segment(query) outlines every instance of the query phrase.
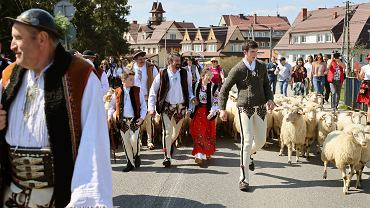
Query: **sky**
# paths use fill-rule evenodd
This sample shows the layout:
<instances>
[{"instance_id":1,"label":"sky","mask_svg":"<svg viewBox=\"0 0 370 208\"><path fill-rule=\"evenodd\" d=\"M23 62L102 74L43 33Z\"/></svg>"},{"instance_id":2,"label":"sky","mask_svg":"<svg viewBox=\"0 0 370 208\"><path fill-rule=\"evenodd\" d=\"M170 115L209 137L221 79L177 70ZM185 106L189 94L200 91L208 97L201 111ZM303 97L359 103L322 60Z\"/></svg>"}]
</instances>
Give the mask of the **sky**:
<instances>
[{"instance_id":1,"label":"sky","mask_svg":"<svg viewBox=\"0 0 370 208\"><path fill-rule=\"evenodd\" d=\"M344 0L252 0L173 0L160 0L165 11L164 17L169 20L192 22L198 27L201 26L218 25L221 15L237 15L242 13L246 15L252 15L255 13L258 15L276 15L278 11L281 16L287 16L291 24L292 23L303 7L309 10L314 10L318 8L328 8L336 6L345 6ZM136 20L142 24L146 23L151 15L149 12L153 3L155 0L128 0L128 5L131 5L131 12L127 19L129 22ZM369 3L370 0L350 0L354 3Z\"/></svg>"}]
</instances>

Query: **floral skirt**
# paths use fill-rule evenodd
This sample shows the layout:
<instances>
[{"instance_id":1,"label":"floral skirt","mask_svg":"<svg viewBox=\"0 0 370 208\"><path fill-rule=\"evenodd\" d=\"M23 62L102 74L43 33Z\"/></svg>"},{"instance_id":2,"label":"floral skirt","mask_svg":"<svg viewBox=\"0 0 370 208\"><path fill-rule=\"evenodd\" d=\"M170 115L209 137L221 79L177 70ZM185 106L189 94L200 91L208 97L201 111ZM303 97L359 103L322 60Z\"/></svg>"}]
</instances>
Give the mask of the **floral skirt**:
<instances>
[{"instance_id":1,"label":"floral skirt","mask_svg":"<svg viewBox=\"0 0 370 208\"><path fill-rule=\"evenodd\" d=\"M191 119L190 129L190 133L193 139L193 148L192 155L199 153L205 154L207 156L213 155L216 149L215 144L216 146L216 119L210 120L207 119L207 116L209 113L206 107L198 107L192 120Z\"/></svg>"},{"instance_id":2,"label":"floral skirt","mask_svg":"<svg viewBox=\"0 0 370 208\"><path fill-rule=\"evenodd\" d=\"M357 97L357 102L363 103L369 105L370 103L370 81L365 81L361 83L359 91Z\"/></svg>"}]
</instances>

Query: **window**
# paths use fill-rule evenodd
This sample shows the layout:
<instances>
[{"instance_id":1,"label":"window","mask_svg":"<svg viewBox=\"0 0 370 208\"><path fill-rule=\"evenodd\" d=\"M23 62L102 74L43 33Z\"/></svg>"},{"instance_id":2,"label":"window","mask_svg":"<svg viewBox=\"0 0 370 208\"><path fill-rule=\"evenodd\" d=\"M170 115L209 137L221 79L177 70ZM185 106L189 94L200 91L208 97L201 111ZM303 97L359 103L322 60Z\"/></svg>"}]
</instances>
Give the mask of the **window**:
<instances>
[{"instance_id":1,"label":"window","mask_svg":"<svg viewBox=\"0 0 370 208\"><path fill-rule=\"evenodd\" d=\"M325 41L328 42L332 42L332 38L331 34L326 34L325 37Z\"/></svg>"},{"instance_id":2,"label":"window","mask_svg":"<svg viewBox=\"0 0 370 208\"><path fill-rule=\"evenodd\" d=\"M142 34L142 40L145 40L145 34Z\"/></svg>"},{"instance_id":3,"label":"window","mask_svg":"<svg viewBox=\"0 0 370 208\"><path fill-rule=\"evenodd\" d=\"M317 42L319 43L324 42L323 39L323 38L322 34L318 34L317 37Z\"/></svg>"},{"instance_id":4,"label":"window","mask_svg":"<svg viewBox=\"0 0 370 208\"><path fill-rule=\"evenodd\" d=\"M260 45L258 46L262 47L266 47L266 43L264 42L260 42Z\"/></svg>"},{"instance_id":5,"label":"window","mask_svg":"<svg viewBox=\"0 0 370 208\"><path fill-rule=\"evenodd\" d=\"M369 36L369 42L370 40L370 30L368 30Z\"/></svg>"},{"instance_id":6,"label":"window","mask_svg":"<svg viewBox=\"0 0 370 208\"><path fill-rule=\"evenodd\" d=\"M241 52L242 50L242 45L240 44L232 44L231 47L232 52Z\"/></svg>"},{"instance_id":7,"label":"window","mask_svg":"<svg viewBox=\"0 0 370 208\"><path fill-rule=\"evenodd\" d=\"M300 36L301 42L301 43L305 43L306 41L306 37L307 36L304 35Z\"/></svg>"},{"instance_id":8,"label":"window","mask_svg":"<svg viewBox=\"0 0 370 208\"><path fill-rule=\"evenodd\" d=\"M203 52L203 50L202 45L196 44L198 45L194 45L194 51L197 52Z\"/></svg>"},{"instance_id":9,"label":"window","mask_svg":"<svg viewBox=\"0 0 370 208\"><path fill-rule=\"evenodd\" d=\"M293 43L299 43L299 39L298 36L293 36Z\"/></svg>"},{"instance_id":10,"label":"window","mask_svg":"<svg viewBox=\"0 0 370 208\"><path fill-rule=\"evenodd\" d=\"M170 34L170 38L171 40L175 40L176 38L176 34Z\"/></svg>"},{"instance_id":11,"label":"window","mask_svg":"<svg viewBox=\"0 0 370 208\"><path fill-rule=\"evenodd\" d=\"M217 45L213 44L209 44L211 45L207 45L207 51L210 52L217 52Z\"/></svg>"},{"instance_id":12,"label":"window","mask_svg":"<svg viewBox=\"0 0 370 208\"><path fill-rule=\"evenodd\" d=\"M152 48L153 55L154 54L156 54L156 48Z\"/></svg>"},{"instance_id":13,"label":"window","mask_svg":"<svg viewBox=\"0 0 370 208\"><path fill-rule=\"evenodd\" d=\"M182 51L184 52L193 50L192 49L191 44L183 44L182 47Z\"/></svg>"}]
</instances>

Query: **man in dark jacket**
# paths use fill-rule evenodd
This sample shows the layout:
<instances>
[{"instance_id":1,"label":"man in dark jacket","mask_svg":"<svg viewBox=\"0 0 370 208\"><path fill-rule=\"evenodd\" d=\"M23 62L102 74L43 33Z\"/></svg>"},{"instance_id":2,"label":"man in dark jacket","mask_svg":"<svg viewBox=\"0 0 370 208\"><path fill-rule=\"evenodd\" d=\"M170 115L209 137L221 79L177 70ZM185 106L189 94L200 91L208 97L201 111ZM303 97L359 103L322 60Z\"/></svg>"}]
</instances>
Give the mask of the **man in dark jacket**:
<instances>
[{"instance_id":1,"label":"man in dark jacket","mask_svg":"<svg viewBox=\"0 0 370 208\"><path fill-rule=\"evenodd\" d=\"M257 152L265 144L267 123L265 118L266 114L266 108L271 111L274 108L273 95L267 75L266 65L262 62L256 59L258 44L254 41L248 40L243 46L244 58L232 68L226 80L221 89L219 102L220 108L220 120L227 121L227 115L225 109L230 89L236 84L238 91L238 100L237 104L239 115L239 119L241 130L241 164L239 186L241 191L249 191L249 170L253 171L254 169L254 164L251 155ZM249 169L244 167L245 165L249 164Z\"/></svg>"}]
</instances>

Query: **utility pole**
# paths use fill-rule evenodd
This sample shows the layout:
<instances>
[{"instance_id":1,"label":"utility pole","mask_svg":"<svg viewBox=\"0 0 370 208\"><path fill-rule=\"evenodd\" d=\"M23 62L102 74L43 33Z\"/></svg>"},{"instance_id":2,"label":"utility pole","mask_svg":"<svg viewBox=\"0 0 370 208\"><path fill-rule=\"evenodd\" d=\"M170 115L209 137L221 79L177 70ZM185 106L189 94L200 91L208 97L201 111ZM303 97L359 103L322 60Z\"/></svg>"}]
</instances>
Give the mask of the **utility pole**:
<instances>
[{"instance_id":1,"label":"utility pole","mask_svg":"<svg viewBox=\"0 0 370 208\"><path fill-rule=\"evenodd\" d=\"M345 61L347 68L347 72L348 74L351 70L350 55L350 29L349 25L350 21L349 19L350 13L350 1L346 1L346 7L343 30L343 35L342 51L342 55L345 55Z\"/></svg>"},{"instance_id":2,"label":"utility pole","mask_svg":"<svg viewBox=\"0 0 370 208\"><path fill-rule=\"evenodd\" d=\"M272 43L273 33L273 29L274 28L270 27L270 62L272 58Z\"/></svg>"}]
</instances>

